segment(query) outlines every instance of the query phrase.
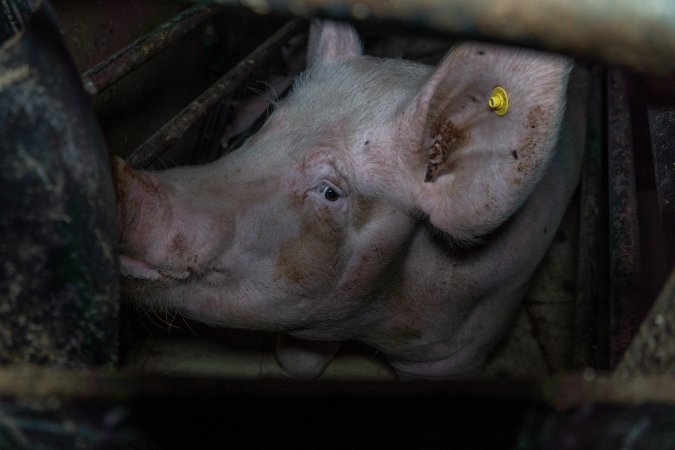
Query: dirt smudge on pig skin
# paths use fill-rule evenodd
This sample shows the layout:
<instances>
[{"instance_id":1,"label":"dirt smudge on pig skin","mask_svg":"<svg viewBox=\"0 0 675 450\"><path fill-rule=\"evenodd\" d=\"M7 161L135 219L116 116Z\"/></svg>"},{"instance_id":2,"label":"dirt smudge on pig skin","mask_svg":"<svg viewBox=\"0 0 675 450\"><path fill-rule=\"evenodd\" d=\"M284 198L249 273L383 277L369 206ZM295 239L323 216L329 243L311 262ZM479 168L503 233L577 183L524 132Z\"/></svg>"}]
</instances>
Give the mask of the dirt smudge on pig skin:
<instances>
[{"instance_id":1,"label":"dirt smudge on pig skin","mask_svg":"<svg viewBox=\"0 0 675 450\"><path fill-rule=\"evenodd\" d=\"M456 163L450 158L456 150L465 145L469 138L468 130L459 128L451 121L440 120L434 125L433 143L427 151L428 152L427 169L425 177L425 182L430 182L447 173L449 173L456 169Z\"/></svg>"},{"instance_id":2,"label":"dirt smudge on pig skin","mask_svg":"<svg viewBox=\"0 0 675 450\"><path fill-rule=\"evenodd\" d=\"M549 112L545 111L540 105L535 105L528 113L525 127L524 138L522 142L521 147L517 153L518 157L518 171L523 172L528 172L535 169L542 162L535 158L540 153L536 151L540 143L542 138L540 130L545 130L550 127L548 118Z\"/></svg>"},{"instance_id":3,"label":"dirt smudge on pig skin","mask_svg":"<svg viewBox=\"0 0 675 450\"><path fill-rule=\"evenodd\" d=\"M344 226L329 207L314 207L306 202L303 194L295 194L290 200L289 207L299 219L299 231L297 236L287 239L281 244L275 270L277 276L289 282L294 285L305 294L310 294L323 287L331 288L342 258L342 248L344 240Z\"/></svg>"},{"instance_id":4,"label":"dirt smudge on pig skin","mask_svg":"<svg viewBox=\"0 0 675 450\"><path fill-rule=\"evenodd\" d=\"M182 258L185 254L187 247L186 240L184 235L178 232L171 241L169 247L169 251L178 258Z\"/></svg>"},{"instance_id":5,"label":"dirt smudge on pig skin","mask_svg":"<svg viewBox=\"0 0 675 450\"><path fill-rule=\"evenodd\" d=\"M372 218L375 205L373 201L359 195L352 203L351 214L350 213L351 222L357 232L362 229Z\"/></svg>"}]
</instances>

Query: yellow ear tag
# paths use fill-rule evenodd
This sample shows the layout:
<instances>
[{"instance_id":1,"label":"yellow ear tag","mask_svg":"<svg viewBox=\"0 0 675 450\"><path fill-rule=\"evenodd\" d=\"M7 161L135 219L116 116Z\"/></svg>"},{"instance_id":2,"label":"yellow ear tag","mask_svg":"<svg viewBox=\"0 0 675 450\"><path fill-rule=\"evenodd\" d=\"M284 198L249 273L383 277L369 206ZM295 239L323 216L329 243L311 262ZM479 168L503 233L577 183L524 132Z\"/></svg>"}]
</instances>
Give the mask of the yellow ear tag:
<instances>
[{"instance_id":1,"label":"yellow ear tag","mask_svg":"<svg viewBox=\"0 0 675 450\"><path fill-rule=\"evenodd\" d=\"M494 111L497 116L503 116L507 113L508 109L508 97L507 93L505 89L499 86L498 86L493 89L488 104L490 108Z\"/></svg>"}]
</instances>

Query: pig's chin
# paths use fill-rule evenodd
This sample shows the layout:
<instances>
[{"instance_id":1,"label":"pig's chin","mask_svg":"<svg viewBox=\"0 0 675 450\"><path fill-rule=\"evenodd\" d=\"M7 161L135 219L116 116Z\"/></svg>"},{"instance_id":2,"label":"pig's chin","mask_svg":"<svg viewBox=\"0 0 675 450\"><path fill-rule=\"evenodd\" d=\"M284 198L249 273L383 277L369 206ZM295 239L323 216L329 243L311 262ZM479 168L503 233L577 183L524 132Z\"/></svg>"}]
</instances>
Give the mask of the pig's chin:
<instances>
[{"instance_id":1,"label":"pig's chin","mask_svg":"<svg viewBox=\"0 0 675 450\"><path fill-rule=\"evenodd\" d=\"M186 270L173 269L154 266L150 264L121 254L119 258L120 265L120 269L122 276L145 280L154 281L183 280L187 279L192 274Z\"/></svg>"}]
</instances>

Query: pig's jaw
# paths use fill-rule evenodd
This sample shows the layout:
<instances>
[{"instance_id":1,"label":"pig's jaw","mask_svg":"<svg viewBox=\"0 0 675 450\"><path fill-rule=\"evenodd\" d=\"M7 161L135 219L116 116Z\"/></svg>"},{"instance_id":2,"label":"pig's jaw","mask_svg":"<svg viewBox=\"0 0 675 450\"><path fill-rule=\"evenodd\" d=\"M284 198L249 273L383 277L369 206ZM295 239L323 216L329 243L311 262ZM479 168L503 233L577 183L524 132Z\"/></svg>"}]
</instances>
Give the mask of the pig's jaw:
<instances>
[{"instance_id":1,"label":"pig's jaw","mask_svg":"<svg viewBox=\"0 0 675 450\"><path fill-rule=\"evenodd\" d=\"M164 279L185 280L192 274L187 270L160 268L139 260L137 260L125 255L120 255L119 259L120 265L120 270L122 275L128 277L146 280L157 281Z\"/></svg>"}]
</instances>

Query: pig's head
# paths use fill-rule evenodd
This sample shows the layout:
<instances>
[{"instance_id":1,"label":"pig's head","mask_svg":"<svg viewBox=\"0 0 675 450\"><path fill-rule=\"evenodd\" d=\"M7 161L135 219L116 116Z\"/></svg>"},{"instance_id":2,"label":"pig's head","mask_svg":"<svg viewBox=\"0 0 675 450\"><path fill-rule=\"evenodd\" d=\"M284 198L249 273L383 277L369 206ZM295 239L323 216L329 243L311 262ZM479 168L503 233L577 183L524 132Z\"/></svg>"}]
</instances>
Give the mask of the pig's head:
<instances>
[{"instance_id":1,"label":"pig's head","mask_svg":"<svg viewBox=\"0 0 675 450\"><path fill-rule=\"evenodd\" d=\"M402 289L399 277L418 234L445 235L454 241L473 242L494 230L518 210L541 177L552 155L562 112L568 65L563 58L483 44L461 44L448 54L436 69L400 60L383 60L362 55L357 35L350 27L329 22L312 26L308 54L309 68L259 131L238 150L211 164L149 173L136 172L120 161L116 171L121 260L126 296L176 309L187 315L212 324L289 332L313 339L360 338L370 342L369 330L381 327L387 300L403 292L415 292L421 309L427 295L452 297L452 292L426 294L424 286ZM488 104L495 87L504 87L510 107L501 117ZM393 353L394 345L380 345Z\"/></svg>"}]
</instances>

